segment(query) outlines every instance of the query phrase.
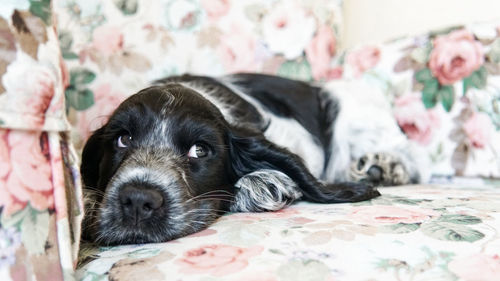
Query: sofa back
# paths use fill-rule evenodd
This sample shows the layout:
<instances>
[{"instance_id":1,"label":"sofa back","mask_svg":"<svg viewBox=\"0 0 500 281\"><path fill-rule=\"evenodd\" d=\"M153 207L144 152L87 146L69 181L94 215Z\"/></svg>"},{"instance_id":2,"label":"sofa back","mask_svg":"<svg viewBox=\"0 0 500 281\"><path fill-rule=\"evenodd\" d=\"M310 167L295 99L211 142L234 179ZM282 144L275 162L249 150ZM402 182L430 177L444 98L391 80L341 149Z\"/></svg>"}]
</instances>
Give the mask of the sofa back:
<instances>
[{"instance_id":1,"label":"sofa back","mask_svg":"<svg viewBox=\"0 0 500 281\"><path fill-rule=\"evenodd\" d=\"M425 149L433 173L439 175L500 176L499 143L499 50L500 42L497 25L493 23L452 28L404 38L396 41L363 45L343 51L339 50L342 26L342 1L317 0L313 1L202 0L126 1L76 1L58 1L55 7L58 17L58 32L62 53L69 70L70 84L66 91L66 102L69 120L73 126L73 139L77 148L81 148L91 132L101 126L117 105L124 99L147 85L150 81L170 75L189 73L208 75L220 75L236 72L261 72L309 81L333 81L338 80L367 83L385 94L398 123L410 140Z\"/></svg>"}]
</instances>

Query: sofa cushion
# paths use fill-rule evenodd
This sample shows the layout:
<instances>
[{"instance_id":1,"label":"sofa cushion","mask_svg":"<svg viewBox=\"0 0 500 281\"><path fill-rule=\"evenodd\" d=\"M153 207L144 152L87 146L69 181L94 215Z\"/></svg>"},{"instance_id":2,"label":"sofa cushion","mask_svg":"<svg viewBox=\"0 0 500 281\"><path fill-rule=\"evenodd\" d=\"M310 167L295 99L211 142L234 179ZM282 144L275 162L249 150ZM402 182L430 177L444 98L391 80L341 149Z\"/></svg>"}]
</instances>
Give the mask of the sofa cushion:
<instances>
[{"instance_id":1,"label":"sofa cushion","mask_svg":"<svg viewBox=\"0 0 500 281\"><path fill-rule=\"evenodd\" d=\"M178 280L367 280L375 277L379 280L453 280L457 278L471 280L480 275L482 280L496 280L500 271L500 262L498 254L500 223L500 191L493 182L483 186L480 180L440 185L405 186L380 189L382 196L368 202L324 205L303 202L274 213L237 213L224 216L206 230L190 236L165 243L101 248L95 259L78 270L77 277L82 280Z\"/></svg>"}]
</instances>

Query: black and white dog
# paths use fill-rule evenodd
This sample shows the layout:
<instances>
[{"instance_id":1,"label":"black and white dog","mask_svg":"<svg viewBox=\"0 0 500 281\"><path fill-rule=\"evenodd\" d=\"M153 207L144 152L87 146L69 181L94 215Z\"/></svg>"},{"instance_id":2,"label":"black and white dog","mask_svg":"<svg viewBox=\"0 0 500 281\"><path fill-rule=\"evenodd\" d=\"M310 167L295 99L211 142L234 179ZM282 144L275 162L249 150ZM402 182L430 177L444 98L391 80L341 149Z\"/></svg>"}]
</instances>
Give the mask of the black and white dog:
<instances>
[{"instance_id":1,"label":"black and white dog","mask_svg":"<svg viewBox=\"0 0 500 281\"><path fill-rule=\"evenodd\" d=\"M87 211L84 220L84 239L107 245L135 243L162 242L184 236L204 229L225 211L257 212L278 210L298 199L322 203L353 202L370 199L380 195L373 185L394 185L418 182L422 175L408 148L408 142L389 113L377 112L371 117L358 118L367 114L367 108L377 106L374 100L355 106L350 99L333 94L328 85L321 87L279 77L254 74L239 74L218 78L185 75L163 79L125 100L114 112L107 123L90 137L83 150L81 170Z\"/></svg>"}]
</instances>

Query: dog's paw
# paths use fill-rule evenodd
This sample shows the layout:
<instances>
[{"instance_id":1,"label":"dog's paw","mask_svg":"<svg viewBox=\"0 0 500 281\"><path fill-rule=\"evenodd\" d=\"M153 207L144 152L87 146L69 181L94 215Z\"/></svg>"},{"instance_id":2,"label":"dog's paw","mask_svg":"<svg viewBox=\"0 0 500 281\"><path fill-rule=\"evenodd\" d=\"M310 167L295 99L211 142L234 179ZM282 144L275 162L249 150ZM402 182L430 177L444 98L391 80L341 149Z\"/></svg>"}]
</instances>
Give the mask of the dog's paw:
<instances>
[{"instance_id":1,"label":"dog's paw","mask_svg":"<svg viewBox=\"0 0 500 281\"><path fill-rule=\"evenodd\" d=\"M369 182L375 185L381 185L385 186L409 184L411 181L410 175L401 160L388 153L368 153L351 163L350 175L352 180Z\"/></svg>"},{"instance_id":2,"label":"dog's paw","mask_svg":"<svg viewBox=\"0 0 500 281\"><path fill-rule=\"evenodd\" d=\"M236 189L236 193L234 197L234 201L230 207L231 212L256 212L277 211L290 204L303 196L299 190L296 183L289 177L280 171L267 169L261 169L245 175L238 180L235 185Z\"/></svg>"}]
</instances>

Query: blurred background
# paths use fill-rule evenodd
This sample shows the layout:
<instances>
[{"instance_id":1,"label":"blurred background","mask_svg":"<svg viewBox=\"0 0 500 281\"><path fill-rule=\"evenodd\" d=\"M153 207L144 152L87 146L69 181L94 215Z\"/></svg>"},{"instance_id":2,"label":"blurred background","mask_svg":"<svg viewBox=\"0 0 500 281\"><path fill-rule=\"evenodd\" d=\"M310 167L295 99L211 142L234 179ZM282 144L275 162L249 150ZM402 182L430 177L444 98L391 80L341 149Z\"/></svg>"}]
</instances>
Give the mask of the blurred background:
<instances>
[{"instance_id":1,"label":"blurred background","mask_svg":"<svg viewBox=\"0 0 500 281\"><path fill-rule=\"evenodd\" d=\"M377 42L403 36L420 34L430 30L434 30L454 25L461 25L500 19L500 1L496 0L421 0L417 1L411 0L344 0L344 29L342 34L343 42L342 48L349 48L356 45Z\"/></svg>"}]
</instances>

